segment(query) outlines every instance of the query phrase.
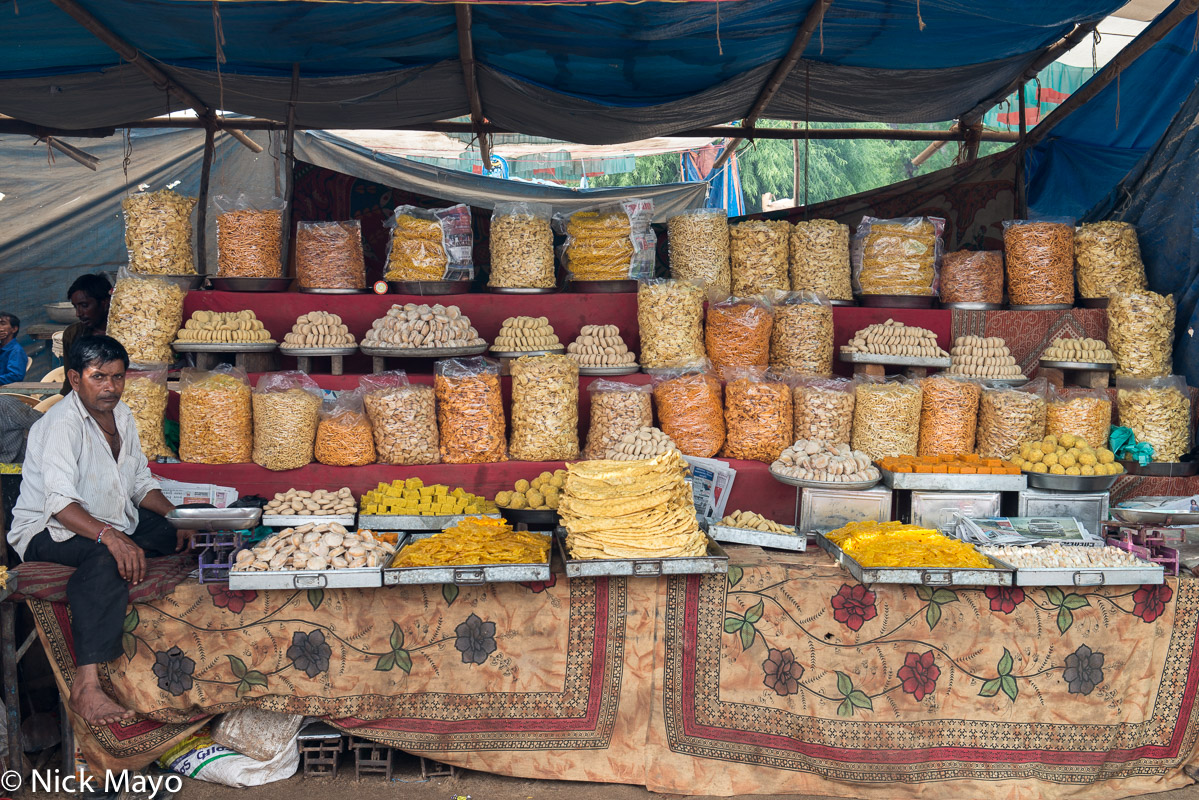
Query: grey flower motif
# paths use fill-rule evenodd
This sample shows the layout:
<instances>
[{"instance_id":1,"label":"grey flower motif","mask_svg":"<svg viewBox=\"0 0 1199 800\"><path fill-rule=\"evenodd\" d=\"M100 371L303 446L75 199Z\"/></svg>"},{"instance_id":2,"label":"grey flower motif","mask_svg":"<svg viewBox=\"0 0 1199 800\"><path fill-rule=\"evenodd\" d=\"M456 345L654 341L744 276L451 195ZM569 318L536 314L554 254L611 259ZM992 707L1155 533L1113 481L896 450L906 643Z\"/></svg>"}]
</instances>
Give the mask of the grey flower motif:
<instances>
[{"instance_id":1,"label":"grey flower motif","mask_svg":"<svg viewBox=\"0 0 1199 800\"><path fill-rule=\"evenodd\" d=\"M178 646L174 646L167 651L155 651L155 663L152 668L152 672L158 678L157 684L160 689L167 692L173 696L179 696L193 687L192 675L195 668L195 662L184 654Z\"/></svg>"},{"instance_id":2,"label":"grey flower motif","mask_svg":"<svg viewBox=\"0 0 1199 800\"><path fill-rule=\"evenodd\" d=\"M458 625L455 630L456 635L455 648L462 653L462 662L469 664L481 664L485 663L490 654L498 648L495 639L496 626L494 622L484 622L476 615L472 613L465 622Z\"/></svg>"},{"instance_id":3,"label":"grey flower motif","mask_svg":"<svg viewBox=\"0 0 1199 800\"><path fill-rule=\"evenodd\" d=\"M1086 645L1082 645L1073 653L1066 657L1065 668L1062 678L1067 682L1069 692L1089 695L1095 687L1103 682L1103 674L1104 654L1100 652L1094 652Z\"/></svg>"},{"instance_id":4,"label":"grey flower motif","mask_svg":"<svg viewBox=\"0 0 1199 800\"><path fill-rule=\"evenodd\" d=\"M326 643L323 631L319 630L314 630L309 633L298 631L293 634L292 644L286 652L286 657L292 661L296 669L304 672L310 678L314 678L322 672L328 670L331 653L331 647Z\"/></svg>"}]
</instances>

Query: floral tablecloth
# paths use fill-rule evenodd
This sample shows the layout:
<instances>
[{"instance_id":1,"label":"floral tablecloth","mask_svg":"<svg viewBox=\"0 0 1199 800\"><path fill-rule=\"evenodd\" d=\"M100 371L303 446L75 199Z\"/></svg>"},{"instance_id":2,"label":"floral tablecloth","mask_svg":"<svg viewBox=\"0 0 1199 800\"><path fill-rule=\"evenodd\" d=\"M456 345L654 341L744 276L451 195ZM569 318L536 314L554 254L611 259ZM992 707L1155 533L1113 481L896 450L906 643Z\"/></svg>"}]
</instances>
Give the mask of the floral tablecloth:
<instances>
[{"instance_id":1,"label":"floral tablecloth","mask_svg":"<svg viewBox=\"0 0 1199 800\"><path fill-rule=\"evenodd\" d=\"M526 777L634 783L662 792L715 794L790 793L879 797L1119 797L1187 786L1199 722L1193 706L1199 682L1199 581L1170 579L1165 586L970 590L858 585L822 553L784 554L732 546L729 576L583 580L456 589L448 586L285 592L237 592L185 582L167 597L131 607L125 626L124 655L104 670L115 693L142 715L124 724L90 729L74 720L89 759L110 767L143 765L210 715L245 705L325 717L344 730L470 768ZM34 600L30 603L63 688L72 680L68 618L63 604Z\"/></svg>"}]
</instances>

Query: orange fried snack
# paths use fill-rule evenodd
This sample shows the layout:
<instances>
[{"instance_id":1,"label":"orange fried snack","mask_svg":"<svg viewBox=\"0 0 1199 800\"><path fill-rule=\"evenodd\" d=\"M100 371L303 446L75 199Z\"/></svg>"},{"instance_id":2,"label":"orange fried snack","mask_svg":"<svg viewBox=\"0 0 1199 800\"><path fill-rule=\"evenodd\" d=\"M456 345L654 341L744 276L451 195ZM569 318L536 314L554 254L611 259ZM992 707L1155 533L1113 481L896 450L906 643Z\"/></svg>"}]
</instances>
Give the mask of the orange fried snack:
<instances>
[{"instance_id":1,"label":"orange fried snack","mask_svg":"<svg viewBox=\"0 0 1199 800\"><path fill-rule=\"evenodd\" d=\"M485 517L469 517L438 533L403 547L393 560L391 567L464 566L487 564L511 564L544 563L548 556L552 541L550 536L526 531L516 531L504 520Z\"/></svg>"}]
</instances>

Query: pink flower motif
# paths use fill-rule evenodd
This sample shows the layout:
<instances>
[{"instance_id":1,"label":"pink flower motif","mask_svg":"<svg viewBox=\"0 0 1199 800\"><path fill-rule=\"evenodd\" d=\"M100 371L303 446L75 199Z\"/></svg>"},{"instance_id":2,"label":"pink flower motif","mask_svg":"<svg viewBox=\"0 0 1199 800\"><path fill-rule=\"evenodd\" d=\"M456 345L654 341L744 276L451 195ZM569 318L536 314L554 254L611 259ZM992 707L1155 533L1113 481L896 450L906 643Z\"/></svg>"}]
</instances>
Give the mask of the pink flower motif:
<instances>
[{"instance_id":1,"label":"pink flower motif","mask_svg":"<svg viewBox=\"0 0 1199 800\"><path fill-rule=\"evenodd\" d=\"M831 598L831 604L834 611L834 619L844 624L852 631L859 631L865 622L876 617L875 595L864 586L859 584L852 587L844 583L837 594Z\"/></svg>"},{"instance_id":2,"label":"pink flower motif","mask_svg":"<svg viewBox=\"0 0 1199 800\"><path fill-rule=\"evenodd\" d=\"M1165 610L1166 605L1171 601L1173 594L1172 588L1166 584L1160 585L1148 585L1140 587L1133 595L1134 605L1133 614L1147 623L1155 621Z\"/></svg>"},{"instance_id":3,"label":"pink flower motif","mask_svg":"<svg viewBox=\"0 0 1199 800\"><path fill-rule=\"evenodd\" d=\"M520 585L525 587L534 593L541 593L555 586L557 582L557 574L552 572L549 580L543 581L521 582Z\"/></svg>"},{"instance_id":4,"label":"pink flower motif","mask_svg":"<svg viewBox=\"0 0 1199 800\"><path fill-rule=\"evenodd\" d=\"M253 590L231 590L224 586L216 585L208 585L208 590L213 600L214 607L226 608L233 613L239 613L244 609L245 605L254 601L257 596L257 592Z\"/></svg>"},{"instance_id":5,"label":"pink flower motif","mask_svg":"<svg viewBox=\"0 0 1199 800\"><path fill-rule=\"evenodd\" d=\"M1010 615L1025 598L1025 594L1022 588L1012 587L988 586L985 590L985 595L990 601L990 610Z\"/></svg>"},{"instance_id":6,"label":"pink flower motif","mask_svg":"<svg viewBox=\"0 0 1199 800\"><path fill-rule=\"evenodd\" d=\"M764 684L781 696L785 696L797 693L799 689L799 681L804 673L804 667L796 662L792 650L789 648L785 650L769 649L767 658L762 665L764 672Z\"/></svg>"},{"instance_id":7,"label":"pink flower motif","mask_svg":"<svg viewBox=\"0 0 1199 800\"><path fill-rule=\"evenodd\" d=\"M934 652L930 650L922 654L910 652L906 655L904 666L898 670L897 676L902 682L902 688L904 692L913 695L916 700L920 701L933 692L940 672L934 661Z\"/></svg>"}]
</instances>

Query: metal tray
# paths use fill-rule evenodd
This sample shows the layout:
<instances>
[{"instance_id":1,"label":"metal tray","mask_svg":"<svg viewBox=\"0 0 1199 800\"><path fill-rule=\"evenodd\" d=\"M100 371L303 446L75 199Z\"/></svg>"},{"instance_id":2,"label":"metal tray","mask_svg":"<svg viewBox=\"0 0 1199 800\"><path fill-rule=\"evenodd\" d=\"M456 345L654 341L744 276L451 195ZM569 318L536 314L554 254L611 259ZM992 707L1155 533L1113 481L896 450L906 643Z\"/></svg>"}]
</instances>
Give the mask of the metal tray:
<instances>
[{"instance_id":1,"label":"metal tray","mask_svg":"<svg viewBox=\"0 0 1199 800\"><path fill-rule=\"evenodd\" d=\"M863 307L891 308L910 308L914 309L933 308L937 300L936 295L898 295L876 294L862 294L857 297Z\"/></svg>"},{"instance_id":2,"label":"metal tray","mask_svg":"<svg viewBox=\"0 0 1199 800\"><path fill-rule=\"evenodd\" d=\"M948 368L953 365L951 357L923 357L883 355L867 353L840 351L840 358L842 362L857 364L875 364L901 366L909 366L935 368Z\"/></svg>"},{"instance_id":3,"label":"metal tray","mask_svg":"<svg viewBox=\"0 0 1199 800\"><path fill-rule=\"evenodd\" d=\"M559 515L557 511L552 509L513 509L500 507L500 514L507 520L515 525L521 523L532 525L557 525L559 521Z\"/></svg>"},{"instance_id":4,"label":"metal tray","mask_svg":"<svg viewBox=\"0 0 1199 800\"><path fill-rule=\"evenodd\" d=\"M329 524L336 523L348 528L354 527L356 515L268 515L264 514L261 521L263 526L284 528L302 526L310 523L317 524Z\"/></svg>"},{"instance_id":5,"label":"metal tray","mask_svg":"<svg viewBox=\"0 0 1199 800\"><path fill-rule=\"evenodd\" d=\"M639 372L641 368L638 363L629 364L611 367L597 367L593 366L585 367L579 367L579 376L617 376L633 374Z\"/></svg>"},{"instance_id":6,"label":"metal tray","mask_svg":"<svg viewBox=\"0 0 1199 800\"><path fill-rule=\"evenodd\" d=\"M519 295L538 295L555 293L559 291L557 287L542 288L530 287L499 287L487 286L486 288L489 293Z\"/></svg>"},{"instance_id":7,"label":"metal tray","mask_svg":"<svg viewBox=\"0 0 1199 800\"><path fill-rule=\"evenodd\" d=\"M194 508L177 508L165 515L168 521L175 529L213 531L234 530L245 530L255 527L261 517L261 508L238 508L216 509Z\"/></svg>"},{"instance_id":8,"label":"metal tray","mask_svg":"<svg viewBox=\"0 0 1199 800\"><path fill-rule=\"evenodd\" d=\"M1046 473L1035 473L1026 471L1021 474L1027 477L1027 485L1032 488L1069 492L1102 492L1109 491L1120 475L1088 476L1054 475Z\"/></svg>"},{"instance_id":9,"label":"metal tray","mask_svg":"<svg viewBox=\"0 0 1199 800\"><path fill-rule=\"evenodd\" d=\"M172 348L178 352L223 353L252 353L271 352L277 349L277 342L243 343L185 342L172 342Z\"/></svg>"},{"instance_id":10,"label":"metal tray","mask_svg":"<svg viewBox=\"0 0 1199 800\"><path fill-rule=\"evenodd\" d=\"M304 293L334 295L343 295L360 294L369 292L370 290L366 288L329 288L307 287L299 286L299 292Z\"/></svg>"},{"instance_id":11,"label":"metal tray","mask_svg":"<svg viewBox=\"0 0 1199 800\"><path fill-rule=\"evenodd\" d=\"M1061 361L1045 359L1039 359L1039 365L1043 367L1065 370L1084 371L1095 371L1110 372L1115 370L1117 364L1106 362L1087 362Z\"/></svg>"},{"instance_id":12,"label":"metal tray","mask_svg":"<svg viewBox=\"0 0 1199 800\"><path fill-rule=\"evenodd\" d=\"M1084 308L1108 308L1110 298L1106 297L1101 297L1099 298L1078 298L1077 303Z\"/></svg>"},{"instance_id":13,"label":"metal tray","mask_svg":"<svg viewBox=\"0 0 1199 800\"><path fill-rule=\"evenodd\" d=\"M428 296L439 295L469 294L471 285L471 281L450 281L443 280L439 281L387 281L391 293L398 294Z\"/></svg>"},{"instance_id":14,"label":"metal tray","mask_svg":"<svg viewBox=\"0 0 1199 800\"><path fill-rule=\"evenodd\" d=\"M571 280L568 284L569 291L577 293L636 293L638 289L638 280L599 280L593 281Z\"/></svg>"},{"instance_id":15,"label":"metal tray","mask_svg":"<svg viewBox=\"0 0 1199 800\"><path fill-rule=\"evenodd\" d=\"M966 492L1024 491L1031 482L1026 479L1027 472L1016 475L974 475L927 473L897 473L880 468L883 483L893 489L931 491Z\"/></svg>"},{"instance_id":16,"label":"metal tray","mask_svg":"<svg viewBox=\"0 0 1199 800\"><path fill-rule=\"evenodd\" d=\"M292 279L287 277L269 278L210 277L209 282L212 289L219 291L244 292L286 292L291 285Z\"/></svg>"},{"instance_id":17,"label":"metal tray","mask_svg":"<svg viewBox=\"0 0 1199 800\"><path fill-rule=\"evenodd\" d=\"M1140 509L1113 507L1110 510L1111 515L1120 521L1135 524L1188 525L1199 524L1199 512L1175 511L1170 511L1154 509ZM1140 497L1132 499L1142 501L1155 498Z\"/></svg>"},{"instance_id":18,"label":"metal tray","mask_svg":"<svg viewBox=\"0 0 1199 800\"><path fill-rule=\"evenodd\" d=\"M1012 586L1014 582L1014 569L993 558L987 557L997 567L993 570L961 568L865 568L822 534L817 533L816 543L861 583L866 584L882 583L937 586Z\"/></svg>"},{"instance_id":19,"label":"metal tray","mask_svg":"<svg viewBox=\"0 0 1199 800\"><path fill-rule=\"evenodd\" d=\"M1164 569L1162 565L1144 561L1144 566L1111 568L1079 568L1051 567L1029 568L1008 565L997 559L993 559L1015 571L1015 586L1075 586L1079 587L1110 586L1151 585L1164 583Z\"/></svg>"},{"instance_id":20,"label":"metal tray","mask_svg":"<svg viewBox=\"0 0 1199 800\"><path fill-rule=\"evenodd\" d=\"M986 310L1000 310L1004 308L1003 303L973 302L942 302L941 305L944 309L969 310L973 311Z\"/></svg>"},{"instance_id":21,"label":"metal tray","mask_svg":"<svg viewBox=\"0 0 1199 800\"><path fill-rule=\"evenodd\" d=\"M1142 466L1134 460L1122 460L1121 462L1127 474L1158 477L1189 477L1199 473L1199 462L1194 461L1174 462L1155 462Z\"/></svg>"},{"instance_id":22,"label":"metal tray","mask_svg":"<svg viewBox=\"0 0 1199 800\"><path fill-rule=\"evenodd\" d=\"M979 381L990 384L996 384L1016 386L1030 382L1026 376L1021 376L1013 378L989 377L965 375L954 375L953 377L957 377L966 378Z\"/></svg>"},{"instance_id":23,"label":"metal tray","mask_svg":"<svg viewBox=\"0 0 1199 800\"><path fill-rule=\"evenodd\" d=\"M784 484L801 488L861 490L872 488L880 482L881 478L867 481L849 482L838 482L809 480L794 478L777 473L772 468L768 470L774 479Z\"/></svg>"},{"instance_id":24,"label":"metal tray","mask_svg":"<svg viewBox=\"0 0 1199 800\"><path fill-rule=\"evenodd\" d=\"M727 553L709 537L706 556L688 557L638 558L618 559L570 559L566 549L564 536L554 536L568 576L572 578L583 577L617 576L638 577L656 577L662 575L705 574L726 574L729 566Z\"/></svg>"},{"instance_id":25,"label":"metal tray","mask_svg":"<svg viewBox=\"0 0 1199 800\"><path fill-rule=\"evenodd\" d=\"M209 276L195 273L181 274L172 274L138 273L134 272L133 275L143 279L150 278L162 279L172 283L185 291L199 290Z\"/></svg>"},{"instance_id":26,"label":"metal tray","mask_svg":"<svg viewBox=\"0 0 1199 800\"><path fill-rule=\"evenodd\" d=\"M309 357L326 356L349 355L358 352L358 347L356 346L303 348L286 347L280 346L278 349L281 354L294 357Z\"/></svg>"},{"instance_id":27,"label":"metal tray","mask_svg":"<svg viewBox=\"0 0 1199 800\"><path fill-rule=\"evenodd\" d=\"M827 301L829 305L836 307L853 307L857 305L857 302L853 300L835 299L828 299Z\"/></svg>"},{"instance_id":28,"label":"metal tray","mask_svg":"<svg viewBox=\"0 0 1199 800\"><path fill-rule=\"evenodd\" d=\"M383 585L443 584L464 585L478 585L490 583L550 581L553 550L552 545L544 563L510 564L488 564L468 566L422 567L383 567ZM397 554L408 544L434 534L430 533L404 537L399 543ZM553 534L546 533L552 538Z\"/></svg>"},{"instance_id":29,"label":"metal tray","mask_svg":"<svg viewBox=\"0 0 1199 800\"><path fill-rule=\"evenodd\" d=\"M513 359L525 356L558 355L565 353L565 347L561 347L527 351L502 351L490 350L489 355L498 358L506 358Z\"/></svg>"},{"instance_id":30,"label":"metal tray","mask_svg":"<svg viewBox=\"0 0 1199 800\"><path fill-rule=\"evenodd\" d=\"M442 348L409 348L379 347L360 345L358 349L365 355L379 357L410 358L441 358L484 354L487 350L487 344L470 346Z\"/></svg>"},{"instance_id":31,"label":"metal tray","mask_svg":"<svg viewBox=\"0 0 1199 800\"><path fill-rule=\"evenodd\" d=\"M1023 311L1065 310L1074 308L1073 304L1067 303L1051 303L1049 304L1039 304L1019 305L1013 304L1009 306L1010 310Z\"/></svg>"},{"instance_id":32,"label":"metal tray","mask_svg":"<svg viewBox=\"0 0 1199 800\"><path fill-rule=\"evenodd\" d=\"M722 525L710 525L708 531L710 536L713 540L759 546L765 548L793 551L807 551L807 537L804 533L792 534L782 534L766 532L752 529L745 529Z\"/></svg>"},{"instance_id":33,"label":"metal tray","mask_svg":"<svg viewBox=\"0 0 1199 800\"><path fill-rule=\"evenodd\" d=\"M234 590L265 590L269 589L294 590L336 588L377 588L383 585L382 567L363 567L314 571L304 570L254 571L229 570L229 589Z\"/></svg>"},{"instance_id":34,"label":"metal tray","mask_svg":"<svg viewBox=\"0 0 1199 800\"><path fill-rule=\"evenodd\" d=\"M401 531L440 531L447 527L470 517L481 517L500 518L500 514L483 514L478 513L472 514L423 516L419 515L367 515L359 514L358 519L358 527L382 532Z\"/></svg>"}]
</instances>

